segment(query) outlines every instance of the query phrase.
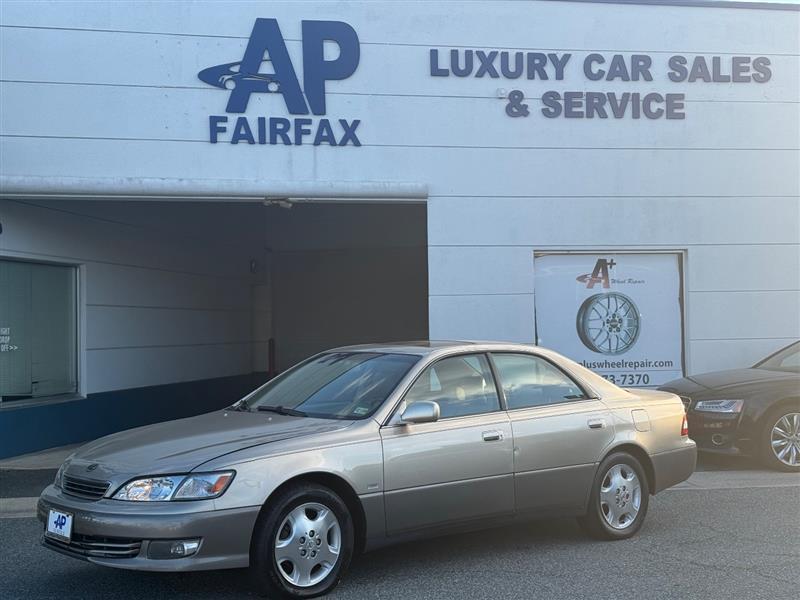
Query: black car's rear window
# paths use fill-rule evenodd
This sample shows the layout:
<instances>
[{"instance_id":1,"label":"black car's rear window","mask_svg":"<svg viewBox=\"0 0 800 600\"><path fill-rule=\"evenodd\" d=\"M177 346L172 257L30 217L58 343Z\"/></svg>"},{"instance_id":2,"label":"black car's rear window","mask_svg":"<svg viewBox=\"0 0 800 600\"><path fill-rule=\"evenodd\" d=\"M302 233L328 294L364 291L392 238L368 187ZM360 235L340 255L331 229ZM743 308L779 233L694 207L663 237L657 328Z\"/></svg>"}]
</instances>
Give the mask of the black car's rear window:
<instances>
[{"instance_id":1,"label":"black car's rear window","mask_svg":"<svg viewBox=\"0 0 800 600\"><path fill-rule=\"evenodd\" d=\"M420 357L415 355L365 352L333 352L319 355L301 364L263 386L246 400L246 408L251 410L263 407L279 407L301 412L310 417L346 419L360 419L369 417L379 408Z\"/></svg>"}]
</instances>

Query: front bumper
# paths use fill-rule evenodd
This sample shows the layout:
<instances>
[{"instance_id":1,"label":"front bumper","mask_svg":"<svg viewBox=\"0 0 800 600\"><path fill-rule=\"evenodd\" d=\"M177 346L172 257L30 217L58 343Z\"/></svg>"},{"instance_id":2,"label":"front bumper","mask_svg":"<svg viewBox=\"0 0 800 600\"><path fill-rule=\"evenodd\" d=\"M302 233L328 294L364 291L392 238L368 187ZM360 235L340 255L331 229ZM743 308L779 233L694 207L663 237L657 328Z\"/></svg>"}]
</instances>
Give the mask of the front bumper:
<instances>
[{"instance_id":1,"label":"front bumper","mask_svg":"<svg viewBox=\"0 0 800 600\"><path fill-rule=\"evenodd\" d=\"M153 571L186 571L246 567L249 563L249 553L251 537L260 506L215 511L213 500L185 502L141 503L125 502L106 499L91 501L66 495L52 485L44 489L37 506L37 517L44 524L50 508L73 514L73 545L54 542L43 536L42 543L47 548L100 565L136 570ZM188 557L172 559L148 559L148 545L154 540L201 539L200 545L196 553ZM84 548L100 539L109 547L125 546L125 557L96 556L86 554Z\"/></svg>"},{"instance_id":2,"label":"front bumper","mask_svg":"<svg viewBox=\"0 0 800 600\"><path fill-rule=\"evenodd\" d=\"M687 416L690 437L697 443L699 450L732 455L745 454L751 454L753 450L752 440L747 436L741 435L740 421L742 415L689 410Z\"/></svg>"}]
</instances>

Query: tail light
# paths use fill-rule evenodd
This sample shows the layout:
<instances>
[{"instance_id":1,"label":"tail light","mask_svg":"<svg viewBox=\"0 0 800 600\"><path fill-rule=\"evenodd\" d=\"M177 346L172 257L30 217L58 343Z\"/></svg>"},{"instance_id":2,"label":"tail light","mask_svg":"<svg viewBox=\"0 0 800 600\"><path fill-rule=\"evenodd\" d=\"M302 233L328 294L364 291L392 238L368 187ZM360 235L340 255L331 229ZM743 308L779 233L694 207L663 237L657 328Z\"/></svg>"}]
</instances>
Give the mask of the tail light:
<instances>
[{"instance_id":1,"label":"tail light","mask_svg":"<svg viewBox=\"0 0 800 600\"><path fill-rule=\"evenodd\" d=\"M681 427L681 436L685 436L684 437L688 436L688 423L687 416L684 414Z\"/></svg>"}]
</instances>

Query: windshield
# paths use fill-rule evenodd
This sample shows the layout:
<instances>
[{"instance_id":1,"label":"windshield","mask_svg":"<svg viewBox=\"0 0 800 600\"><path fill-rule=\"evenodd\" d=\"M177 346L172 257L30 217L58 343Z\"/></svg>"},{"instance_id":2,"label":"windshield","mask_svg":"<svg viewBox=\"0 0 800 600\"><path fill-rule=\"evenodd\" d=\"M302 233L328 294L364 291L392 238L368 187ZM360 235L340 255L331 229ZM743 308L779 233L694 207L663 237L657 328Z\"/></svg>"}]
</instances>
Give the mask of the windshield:
<instances>
[{"instance_id":1,"label":"windshield","mask_svg":"<svg viewBox=\"0 0 800 600\"><path fill-rule=\"evenodd\" d=\"M280 409L274 412L321 418L358 419L369 417L377 410L420 357L415 355L374 353L366 352L336 352L323 354L312 358L269 382L243 401L238 407L250 410L263 410Z\"/></svg>"},{"instance_id":2,"label":"windshield","mask_svg":"<svg viewBox=\"0 0 800 600\"><path fill-rule=\"evenodd\" d=\"M756 364L754 368L777 371L794 372L800 372L800 342L795 342Z\"/></svg>"}]
</instances>

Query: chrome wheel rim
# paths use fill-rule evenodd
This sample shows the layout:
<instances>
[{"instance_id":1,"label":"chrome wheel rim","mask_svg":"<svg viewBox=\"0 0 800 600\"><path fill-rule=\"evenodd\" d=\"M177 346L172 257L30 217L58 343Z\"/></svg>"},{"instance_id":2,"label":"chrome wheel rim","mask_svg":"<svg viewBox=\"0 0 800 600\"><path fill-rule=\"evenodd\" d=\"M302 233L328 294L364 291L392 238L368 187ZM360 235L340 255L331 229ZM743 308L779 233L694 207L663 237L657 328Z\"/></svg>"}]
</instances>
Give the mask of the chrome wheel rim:
<instances>
[{"instance_id":1,"label":"chrome wheel rim","mask_svg":"<svg viewBox=\"0 0 800 600\"><path fill-rule=\"evenodd\" d=\"M585 308L579 327L583 343L592 350L600 353L612 355L621 354L630 349L637 340L640 328L640 318L638 309L632 300L623 294L616 292L609 292L592 297L585 302Z\"/></svg>"},{"instance_id":2,"label":"chrome wheel rim","mask_svg":"<svg viewBox=\"0 0 800 600\"><path fill-rule=\"evenodd\" d=\"M623 463L612 466L606 473L601 482L600 489L600 506L601 512L607 524L616 530L623 530L631 526L635 521L641 507L642 495L641 483L634 469L628 465Z\"/></svg>"},{"instance_id":3,"label":"chrome wheel rim","mask_svg":"<svg viewBox=\"0 0 800 600\"><path fill-rule=\"evenodd\" d=\"M290 511L281 524L275 538L275 561L279 573L286 581L294 586L305 588L316 585L327 577L337 564L341 549L341 530L338 520L332 510L321 503L304 503Z\"/></svg>"},{"instance_id":4,"label":"chrome wheel rim","mask_svg":"<svg viewBox=\"0 0 800 600\"><path fill-rule=\"evenodd\" d=\"M782 463L788 466L795 467L800 466L800 413L794 412L785 414L776 421L771 430L770 442L772 450L776 458Z\"/></svg>"}]
</instances>

